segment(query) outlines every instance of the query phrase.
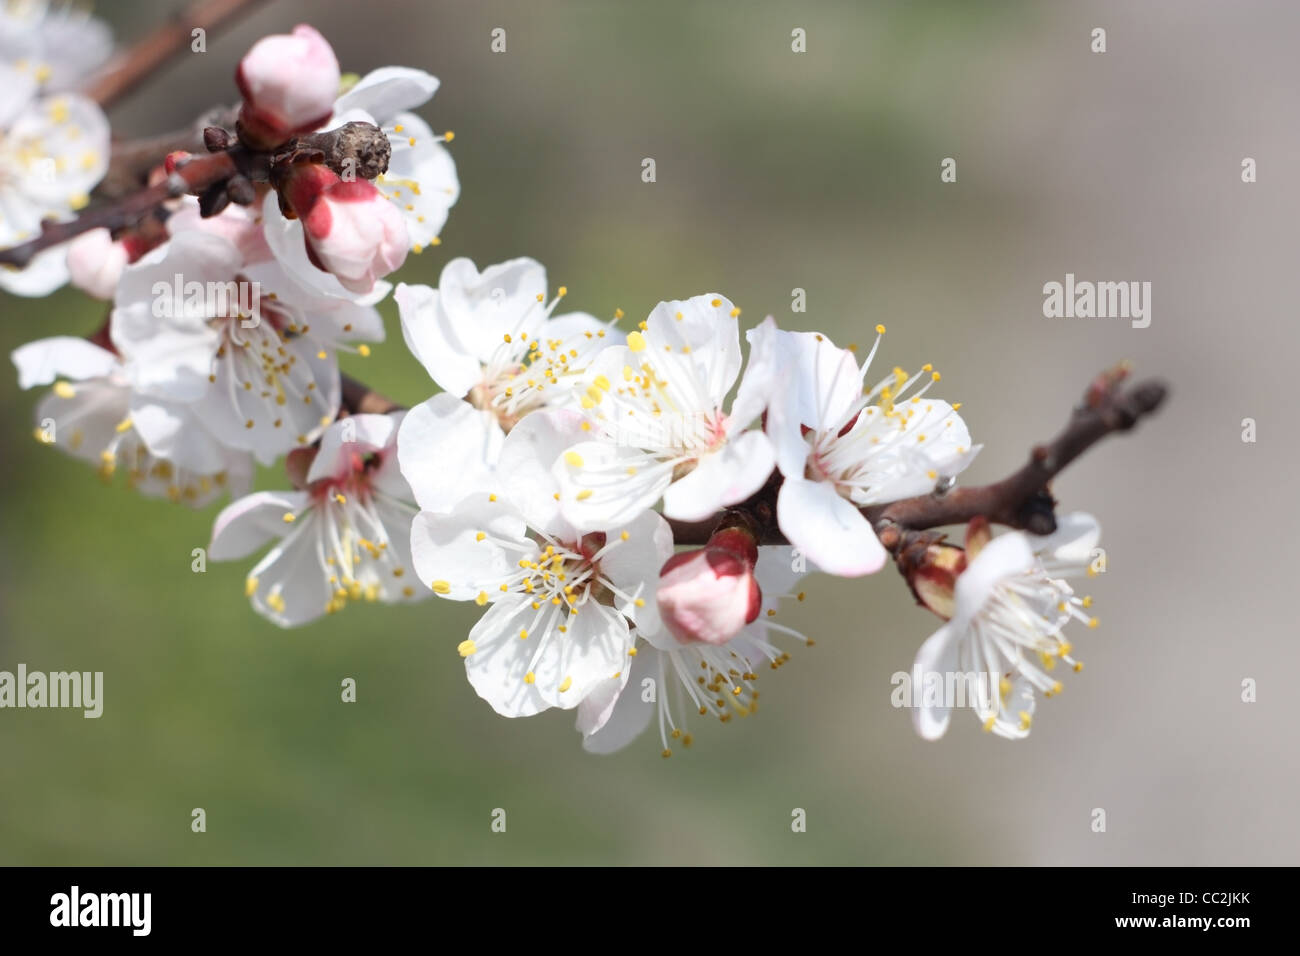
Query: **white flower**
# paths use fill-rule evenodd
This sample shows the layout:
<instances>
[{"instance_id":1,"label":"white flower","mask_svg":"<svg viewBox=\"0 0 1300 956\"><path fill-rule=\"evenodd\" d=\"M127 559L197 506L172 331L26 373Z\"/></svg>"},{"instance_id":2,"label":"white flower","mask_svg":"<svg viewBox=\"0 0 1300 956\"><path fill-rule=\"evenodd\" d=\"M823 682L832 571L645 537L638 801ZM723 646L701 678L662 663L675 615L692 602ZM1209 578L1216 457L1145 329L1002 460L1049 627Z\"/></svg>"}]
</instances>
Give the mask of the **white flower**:
<instances>
[{"instance_id":1,"label":"white flower","mask_svg":"<svg viewBox=\"0 0 1300 956\"><path fill-rule=\"evenodd\" d=\"M672 533L660 515L648 511L596 532L579 533L561 517L547 464L579 432L580 420L572 411L552 410L529 415L505 438L499 472L504 494L479 492L461 501L449 514L419 513L412 526L412 548L418 575L438 595L453 600L472 600L488 609L457 649L465 659L467 675L476 692L503 716L530 716L550 707L575 708L593 688L626 672L633 646L632 625L658 631L654 594L659 568L672 552Z\"/></svg>"},{"instance_id":2,"label":"white flower","mask_svg":"<svg viewBox=\"0 0 1300 956\"><path fill-rule=\"evenodd\" d=\"M127 377L139 392L194 407L221 441L233 448L251 451L264 464L293 448L308 446L334 418L341 394L335 351L351 340L382 341L383 325L374 308L301 291L274 263L244 264L236 247L220 235L197 231L180 233L124 270L111 319L111 338L125 361ZM151 444L166 445L181 426L174 418L149 422Z\"/></svg>"},{"instance_id":3,"label":"white flower","mask_svg":"<svg viewBox=\"0 0 1300 956\"><path fill-rule=\"evenodd\" d=\"M426 246L437 243L437 237L459 195L459 185L454 161L443 143L452 140L452 134L436 135L422 119L410 111L426 103L438 89L440 80L421 70L391 66L374 70L363 77L336 101L332 117L325 128L332 129L353 121L367 122L379 127L386 133L392 148L388 171L377 178L376 185L401 213L406 222L412 251L419 253Z\"/></svg>"},{"instance_id":4,"label":"white flower","mask_svg":"<svg viewBox=\"0 0 1300 956\"><path fill-rule=\"evenodd\" d=\"M683 520L701 520L723 507L746 499L761 488L774 468L772 444L760 430L745 430L763 411L772 377L772 355L755 347L729 413L722 406L742 368L736 308L724 297L709 293L684 301L660 302L644 324L644 330L629 333L626 344L601 351L586 373L582 407L587 411L591 440L576 444L555 465L566 517L579 528L619 521L655 504L662 497L664 515Z\"/></svg>"},{"instance_id":5,"label":"white flower","mask_svg":"<svg viewBox=\"0 0 1300 956\"><path fill-rule=\"evenodd\" d=\"M859 507L929 493L939 479L954 476L967 466L975 455L965 423L950 404L924 395L940 375L928 365L911 377L897 367L887 379L864 391L863 382L885 329L878 327L876 343L860 368L852 351L835 347L823 334L760 329L754 335L770 335L781 365L765 425L784 479L778 498L778 523L785 537L828 573L851 576L872 573L881 567L887 556Z\"/></svg>"},{"instance_id":6,"label":"white flower","mask_svg":"<svg viewBox=\"0 0 1300 956\"><path fill-rule=\"evenodd\" d=\"M22 388L55 383L51 392L36 407L36 438L97 466L105 481L124 468L132 486L149 497L164 497L200 508L227 491L239 496L251 485L253 467L250 455L224 448L189 407L133 394L117 355L88 341L73 337L57 337L28 343L12 353ZM177 440L167 448L149 446L137 423L164 416L178 421Z\"/></svg>"},{"instance_id":7,"label":"white flower","mask_svg":"<svg viewBox=\"0 0 1300 956\"><path fill-rule=\"evenodd\" d=\"M813 643L800 633L774 620L781 599L794 596L803 601L803 594L790 594L793 587L804 574L791 547L761 546L755 572L762 591L761 614L729 642L717 646L704 643L683 645L665 630L643 636L647 639L634 649L634 662L629 671L595 688L578 711L577 728L584 736L583 748L592 753L611 753L631 743L656 717L663 757L671 755L672 740L688 747L694 742L688 728L688 714L729 722L733 715L746 716L758 709L755 682L763 665L775 670L790 658L772 642L777 635L808 645ZM654 695L646 694L646 679L653 681Z\"/></svg>"},{"instance_id":8,"label":"white flower","mask_svg":"<svg viewBox=\"0 0 1300 956\"><path fill-rule=\"evenodd\" d=\"M470 260L458 257L444 267L437 290L421 285L399 285L395 294L406 344L443 391L412 409L403 424L398 446L403 469L423 510L446 512L472 489L490 487L496 459L507 431L527 413L542 407L574 404L572 385L597 352L611 342L607 325L584 313L551 315L566 290L546 302L547 279L543 265L525 257L486 267L481 274Z\"/></svg>"},{"instance_id":9,"label":"white flower","mask_svg":"<svg viewBox=\"0 0 1300 956\"><path fill-rule=\"evenodd\" d=\"M66 94L38 97L34 78L0 61L0 87L6 91L0 102L0 248L15 246L38 236L42 219L66 220L89 202L89 194L107 172L109 153L109 125L98 105L82 95ZM44 250L21 272L0 266L0 289L23 296L44 296L67 282L66 246Z\"/></svg>"},{"instance_id":10,"label":"white flower","mask_svg":"<svg viewBox=\"0 0 1300 956\"><path fill-rule=\"evenodd\" d=\"M64 0L5 0L0 6L0 59L31 77L38 85L47 90L68 90L109 58L113 47L111 32L103 21L92 17L84 5Z\"/></svg>"},{"instance_id":11,"label":"white flower","mask_svg":"<svg viewBox=\"0 0 1300 956\"><path fill-rule=\"evenodd\" d=\"M416 510L397 467L395 441L400 412L392 415L358 415L337 421L324 433L301 490L255 493L229 505L216 519L208 555L215 560L235 560L253 553L275 537L281 539L250 572L245 590L257 611L285 628L302 624L359 600L395 603L425 599L429 593L414 582L409 549L409 524Z\"/></svg>"},{"instance_id":12,"label":"white flower","mask_svg":"<svg viewBox=\"0 0 1300 956\"><path fill-rule=\"evenodd\" d=\"M1058 517L1058 531L1044 538L1015 532L998 536L973 555L965 571L956 578L954 616L923 644L914 661L913 686L925 688L928 675L957 675L975 674L975 687L985 692L974 694L973 708L986 730L1014 740L1029 735L1037 691L1051 697L1062 690L1062 685L1050 673L1060 661L1078 671L1083 665L1070 656L1072 646L1061 631L1073 619L1095 628L1096 619L1083 612L1092 605L1090 597L1079 598L1064 578L1088 573L1101 528L1091 515L1074 513ZM946 732L950 716L949 702L927 698L913 713L918 734L935 740ZM929 677L936 689L941 682Z\"/></svg>"}]
</instances>

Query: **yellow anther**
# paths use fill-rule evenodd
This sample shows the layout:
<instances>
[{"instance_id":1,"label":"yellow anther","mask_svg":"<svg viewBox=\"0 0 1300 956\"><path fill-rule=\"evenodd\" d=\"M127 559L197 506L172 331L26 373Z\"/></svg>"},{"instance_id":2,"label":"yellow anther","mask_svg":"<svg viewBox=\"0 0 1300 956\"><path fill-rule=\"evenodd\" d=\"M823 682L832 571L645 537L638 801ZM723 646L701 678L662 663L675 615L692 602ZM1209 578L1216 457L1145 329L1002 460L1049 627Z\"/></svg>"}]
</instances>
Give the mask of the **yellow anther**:
<instances>
[{"instance_id":1,"label":"yellow anther","mask_svg":"<svg viewBox=\"0 0 1300 956\"><path fill-rule=\"evenodd\" d=\"M452 588L448 581L439 579L431 582L431 589L436 593L442 595L448 594Z\"/></svg>"},{"instance_id":2,"label":"yellow anther","mask_svg":"<svg viewBox=\"0 0 1300 956\"><path fill-rule=\"evenodd\" d=\"M631 352L640 352L646 349L646 343L643 335L639 332L634 331L628 334L627 344Z\"/></svg>"},{"instance_id":3,"label":"yellow anther","mask_svg":"<svg viewBox=\"0 0 1300 956\"><path fill-rule=\"evenodd\" d=\"M459 643L457 647L458 653L462 658L466 658L475 653L477 649L474 641L468 639Z\"/></svg>"},{"instance_id":4,"label":"yellow anther","mask_svg":"<svg viewBox=\"0 0 1300 956\"><path fill-rule=\"evenodd\" d=\"M295 521L296 517L292 512L286 512L283 516L283 521L286 523L292 523Z\"/></svg>"}]
</instances>

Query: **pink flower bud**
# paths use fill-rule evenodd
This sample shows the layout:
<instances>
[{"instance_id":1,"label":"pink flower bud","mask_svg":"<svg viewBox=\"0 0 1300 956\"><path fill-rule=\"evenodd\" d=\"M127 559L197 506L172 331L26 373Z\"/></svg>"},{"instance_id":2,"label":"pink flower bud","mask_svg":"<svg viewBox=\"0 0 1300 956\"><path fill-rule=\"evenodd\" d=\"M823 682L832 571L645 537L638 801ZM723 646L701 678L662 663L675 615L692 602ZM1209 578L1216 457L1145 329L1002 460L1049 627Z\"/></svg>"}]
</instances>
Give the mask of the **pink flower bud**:
<instances>
[{"instance_id":1,"label":"pink flower bud","mask_svg":"<svg viewBox=\"0 0 1300 956\"><path fill-rule=\"evenodd\" d=\"M755 620L761 607L761 591L753 573L757 550L752 537L743 531L732 529L714 534L706 548L675 554L661 568L657 597L661 617L670 632L683 644L701 642L720 646L736 636L745 625Z\"/></svg>"},{"instance_id":2,"label":"pink flower bud","mask_svg":"<svg viewBox=\"0 0 1300 956\"><path fill-rule=\"evenodd\" d=\"M187 163L193 158L190 152L183 150L175 150L167 154L164 158L164 169L168 176Z\"/></svg>"},{"instance_id":3,"label":"pink flower bud","mask_svg":"<svg viewBox=\"0 0 1300 956\"><path fill-rule=\"evenodd\" d=\"M401 267L409 248L409 234L400 212L371 182L361 179L346 183L326 167L313 164L298 164L290 171L281 195L303 224L310 259L318 267L335 275L346 289L359 293L369 292L375 281Z\"/></svg>"},{"instance_id":4,"label":"pink flower bud","mask_svg":"<svg viewBox=\"0 0 1300 956\"><path fill-rule=\"evenodd\" d=\"M113 240L108 229L97 228L80 235L69 243L67 251L67 262L71 284L94 298L106 301L112 300L123 270L132 258L125 243Z\"/></svg>"},{"instance_id":5,"label":"pink flower bud","mask_svg":"<svg viewBox=\"0 0 1300 956\"><path fill-rule=\"evenodd\" d=\"M312 131L327 121L332 114L340 83L340 68L332 48L319 32L307 25L298 25L290 35L272 35L259 40L242 59L236 73L236 81L244 101L239 118L240 136L253 148L269 149L285 142L294 136Z\"/></svg>"}]
</instances>

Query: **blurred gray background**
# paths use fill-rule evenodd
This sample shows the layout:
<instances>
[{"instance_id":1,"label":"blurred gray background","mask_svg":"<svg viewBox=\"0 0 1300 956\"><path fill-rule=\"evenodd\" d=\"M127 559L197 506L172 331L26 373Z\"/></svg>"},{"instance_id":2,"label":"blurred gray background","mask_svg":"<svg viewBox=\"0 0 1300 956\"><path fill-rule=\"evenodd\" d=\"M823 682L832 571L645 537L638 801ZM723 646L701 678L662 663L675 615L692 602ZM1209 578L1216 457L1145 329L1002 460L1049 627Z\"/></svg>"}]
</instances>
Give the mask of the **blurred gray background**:
<instances>
[{"instance_id":1,"label":"blurred gray background","mask_svg":"<svg viewBox=\"0 0 1300 956\"><path fill-rule=\"evenodd\" d=\"M478 609L435 601L401 609L362 607L286 633L254 616L241 593L248 562L190 572L190 549L206 545L212 517L102 486L89 469L30 440L33 396L1 377L0 668L104 670L105 716L94 722L67 711L0 711L0 863L1296 864L1299 699L1284 680L1298 665L1294 588L1296 402L1284 376L1297 362L1295 289L1300 8L1285 2L1002 3L536 2L274 2L171 66L111 114L123 137L175 128L233 92L235 62L258 36L310 20L333 42L346 71L399 63L431 70L444 84L422 115L449 130L464 192L438 247L410 260L398 278L433 283L448 258L538 257L576 309L641 318L661 299L722 291L754 322L770 312L789 328L818 328L846 345L887 324L880 367L934 362L984 451L964 480L991 481L1021 463L1031 443L1054 434L1094 373L1122 358L1174 387L1169 406L1134 436L1112 439L1075 464L1055 485L1063 507L1098 514L1111 568L1093 587L1102 626L1074 641L1088 668L1039 709L1031 738L1018 745L982 734L974 716L959 715L944 741L924 743L890 702L891 680L935 626L890 569L869 580L810 580L809 600L782 615L818 643L760 681L764 708L748 720L695 727L696 746L664 761L650 736L610 759L584 756L567 712L508 722L473 695L454 649ZM1065 277L1153 283L1153 323L1042 317L1042 285ZM4 350L35 337L90 332L102 313L76 294L39 302L0 298ZM346 366L409 404L428 396L431 384L404 348L389 301L389 343ZM178 2L101 3L121 42L136 38ZM339 703L341 678L357 679L358 703ZM208 833L190 833L190 808L206 808ZM507 29L507 53L489 52L492 28ZM958 182L939 182L944 157L957 159ZM1107 53L1090 52L1092 28L1107 29ZM807 290L808 313L790 313L793 288ZM489 831L495 807L508 810L508 833ZM1258 183L1241 182L1242 158L1258 161ZM1240 441L1244 417L1257 419L1258 443ZM640 182L642 158L656 159L657 183ZM1107 833L1091 832L1092 808L1107 810ZM794 807L807 810L807 833L790 832ZM1242 679L1258 681L1258 702L1241 702ZM807 30L807 53L791 53L793 28Z\"/></svg>"}]
</instances>

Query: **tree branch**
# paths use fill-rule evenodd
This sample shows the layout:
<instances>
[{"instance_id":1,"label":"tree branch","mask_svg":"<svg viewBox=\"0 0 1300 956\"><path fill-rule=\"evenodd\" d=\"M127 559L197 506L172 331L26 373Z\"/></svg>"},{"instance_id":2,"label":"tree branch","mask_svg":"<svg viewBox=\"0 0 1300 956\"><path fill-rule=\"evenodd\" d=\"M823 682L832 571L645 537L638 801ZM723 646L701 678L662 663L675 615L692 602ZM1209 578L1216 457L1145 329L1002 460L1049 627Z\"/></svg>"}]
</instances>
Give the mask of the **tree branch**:
<instances>
[{"instance_id":1,"label":"tree branch","mask_svg":"<svg viewBox=\"0 0 1300 956\"><path fill-rule=\"evenodd\" d=\"M190 193L200 193L212 185L229 179L239 171L235 158L229 151L194 158L174 171L161 182L108 205L89 210L68 222L43 221L40 235L20 245L7 249L0 249L0 266L23 268L40 252L68 241L89 230L102 227L114 231L132 226L168 200Z\"/></svg>"},{"instance_id":2,"label":"tree branch","mask_svg":"<svg viewBox=\"0 0 1300 956\"><path fill-rule=\"evenodd\" d=\"M170 132L138 139L113 142L108 172L94 191L97 198L114 200L134 192L146 183L148 176L168 154L178 151L200 154L205 152L204 130L210 127L234 129L238 110L230 107L215 107L205 113L187 127Z\"/></svg>"},{"instance_id":3,"label":"tree branch","mask_svg":"<svg viewBox=\"0 0 1300 956\"><path fill-rule=\"evenodd\" d=\"M1156 411L1167 397L1168 387L1159 381L1147 381L1122 391L1129 369L1123 365L1099 375L1087 389L1082 403L1074 410L1066 427L1049 443L1035 446L1027 463L1005 479L986 485L944 491L942 484L933 493L860 509L886 548L897 555L913 543L920 531L964 523L981 516L994 523L1036 534L1048 534L1056 529L1055 502L1048 487L1052 479L1083 453L1109 434L1131 430L1140 420ZM760 530L761 544L788 544L777 524L775 503L781 480L776 473L756 495L733 508L749 513ZM721 513L699 522L670 521L678 544L705 544L721 518Z\"/></svg>"},{"instance_id":4,"label":"tree branch","mask_svg":"<svg viewBox=\"0 0 1300 956\"><path fill-rule=\"evenodd\" d=\"M111 58L83 87L83 92L106 109L147 80L163 64L191 47L193 30L200 27L211 34L235 17L252 9L267 0L198 0Z\"/></svg>"},{"instance_id":5,"label":"tree branch","mask_svg":"<svg viewBox=\"0 0 1300 956\"><path fill-rule=\"evenodd\" d=\"M386 414L404 408L400 404L372 389L363 383L345 374L341 374L342 390L342 406L350 414Z\"/></svg>"},{"instance_id":6,"label":"tree branch","mask_svg":"<svg viewBox=\"0 0 1300 956\"><path fill-rule=\"evenodd\" d=\"M1048 534L1056 529L1055 502L1048 487L1053 477L1107 435L1131 430L1143 418L1155 412L1168 395L1167 385L1157 381L1142 382L1125 390L1121 388L1130 370L1123 364L1096 377L1063 430L1052 441L1033 447L1028 462L1005 479L987 485L941 491L860 509L872 524L883 545L897 555L916 542L919 533L945 526L963 524L980 515L991 522L1037 534ZM763 487L748 500L698 522L668 519L678 545L704 545L727 516L739 513L751 524L762 544L788 544L777 523L776 500L783 479L775 470ZM343 378L343 406L351 413L387 413L403 407L346 374ZM925 541L937 540L938 535L927 535Z\"/></svg>"}]
</instances>

